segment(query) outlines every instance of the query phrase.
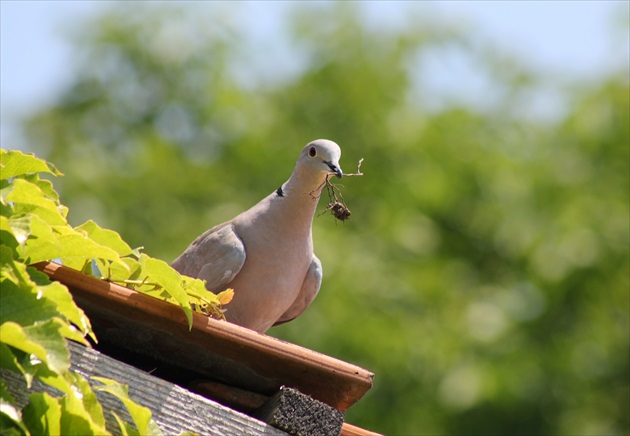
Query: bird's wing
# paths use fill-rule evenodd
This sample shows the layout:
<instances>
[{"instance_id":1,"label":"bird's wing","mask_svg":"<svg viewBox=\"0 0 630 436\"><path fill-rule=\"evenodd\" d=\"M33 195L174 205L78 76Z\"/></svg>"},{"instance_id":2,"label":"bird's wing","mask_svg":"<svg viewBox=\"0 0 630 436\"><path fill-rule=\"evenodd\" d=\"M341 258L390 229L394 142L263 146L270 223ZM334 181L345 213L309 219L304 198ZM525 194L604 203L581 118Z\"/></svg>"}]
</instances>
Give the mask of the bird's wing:
<instances>
[{"instance_id":1,"label":"bird's wing","mask_svg":"<svg viewBox=\"0 0 630 436\"><path fill-rule=\"evenodd\" d=\"M172 267L182 274L206 280L206 288L216 293L233 280L244 264L246 257L245 247L242 240L236 233L233 224L228 223L212 228L199 237L172 263Z\"/></svg>"},{"instance_id":2,"label":"bird's wing","mask_svg":"<svg viewBox=\"0 0 630 436\"><path fill-rule=\"evenodd\" d=\"M291 306L274 324L274 326L280 325L288 322L294 319L298 316L310 305L317 295L321 286L323 274L321 262L314 254L313 259L303 282L300 292Z\"/></svg>"}]
</instances>

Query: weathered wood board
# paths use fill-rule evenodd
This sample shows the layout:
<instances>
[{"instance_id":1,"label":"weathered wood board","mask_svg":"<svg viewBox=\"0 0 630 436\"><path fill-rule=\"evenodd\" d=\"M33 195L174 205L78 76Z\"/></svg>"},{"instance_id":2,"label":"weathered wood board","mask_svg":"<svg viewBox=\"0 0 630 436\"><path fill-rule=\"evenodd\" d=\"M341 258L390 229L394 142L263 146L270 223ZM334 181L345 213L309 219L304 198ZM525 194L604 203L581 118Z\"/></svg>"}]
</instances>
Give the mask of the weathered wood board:
<instances>
[{"instance_id":1,"label":"weathered wood board","mask_svg":"<svg viewBox=\"0 0 630 436\"><path fill-rule=\"evenodd\" d=\"M256 435L286 436L286 433L260 421L151 375L81 345L69 342L71 354L71 369L88 379L92 376L109 378L129 386L129 394L132 399L151 410L153 418L165 435L175 435L187 430L203 435L229 436ZM15 399L19 407L23 407L28 401L28 394L32 392L47 392L54 396L59 394L55 389L36 380L31 390L27 390L22 375L6 370L0 370L2 379ZM114 411L128 422L132 422L123 404L110 394L97 391L96 394L105 410L107 428L116 435L118 427L110 411Z\"/></svg>"}]
</instances>

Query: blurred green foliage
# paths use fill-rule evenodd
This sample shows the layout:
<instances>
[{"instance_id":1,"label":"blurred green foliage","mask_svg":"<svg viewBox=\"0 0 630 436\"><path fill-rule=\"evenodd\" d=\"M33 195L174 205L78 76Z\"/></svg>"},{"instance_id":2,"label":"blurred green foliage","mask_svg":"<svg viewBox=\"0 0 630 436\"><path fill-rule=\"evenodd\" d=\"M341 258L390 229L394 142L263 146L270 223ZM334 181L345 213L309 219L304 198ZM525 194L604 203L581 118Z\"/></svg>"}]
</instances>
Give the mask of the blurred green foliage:
<instances>
[{"instance_id":1,"label":"blurred green foliage","mask_svg":"<svg viewBox=\"0 0 630 436\"><path fill-rule=\"evenodd\" d=\"M599 82L553 84L572 103L560 121L521 117L529 96L546 80L487 42L458 30L438 28L425 19L409 27L372 29L363 25L355 3L298 7L285 27L305 68L290 76L279 70L274 80L242 81L250 56L263 56L218 7L214 18L171 7L113 10L85 28L76 40L81 56L75 79L53 107L41 111L24 123L29 145L68 175L56 184L75 224L91 218L152 255L171 261L201 232L245 209L287 180L301 146L320 136L341 144L343 170L351 173L362 156L364 177L343 180L343 195L354 215L342 225L327 215L315 219L313 239L326 272L322 290L314 304L297 320L268 333L363 366L377 373L373 389L347 413L349 422L388 434L624 434L630 431L629 411L629 98L628 71L613 72ZM436 96L416 85L423 64L417 59L449 49L475 60L496 88L491 102L482 109L452 106L429 112L423 104Z\"/></svg>"}]
</instances>

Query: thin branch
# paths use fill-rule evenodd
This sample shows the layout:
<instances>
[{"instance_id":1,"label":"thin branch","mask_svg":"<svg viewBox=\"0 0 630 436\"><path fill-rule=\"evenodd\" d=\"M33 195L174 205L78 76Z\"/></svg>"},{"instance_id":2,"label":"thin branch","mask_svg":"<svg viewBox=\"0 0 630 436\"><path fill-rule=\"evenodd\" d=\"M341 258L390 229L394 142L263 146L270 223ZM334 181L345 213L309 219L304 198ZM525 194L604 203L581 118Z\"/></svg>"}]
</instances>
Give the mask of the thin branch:
<instances>
[{"instance_id":1,"label":"thin branch","mask_svg":"<svg viewBox=\"0 0 630 436\"><path fill-rule=\"evenodd\" d=\"M363 174L361 171L361 165L364 159L362 158L361 158L358 163L357 171L356 173L346 174L342 175L345 177L359 176L363 176Z\"/></svg>"}]
</instances>

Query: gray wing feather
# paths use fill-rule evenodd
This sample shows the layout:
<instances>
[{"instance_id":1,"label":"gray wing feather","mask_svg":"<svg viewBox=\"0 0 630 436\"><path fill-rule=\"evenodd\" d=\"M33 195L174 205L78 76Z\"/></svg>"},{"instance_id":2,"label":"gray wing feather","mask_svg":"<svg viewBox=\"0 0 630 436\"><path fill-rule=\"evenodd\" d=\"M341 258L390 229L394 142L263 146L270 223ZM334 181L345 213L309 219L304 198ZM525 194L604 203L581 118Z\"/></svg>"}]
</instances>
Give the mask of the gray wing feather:
<instances>
[{"instance_id":1,"label":"gray wing feather","mask_svg":"<svg viewBox=\"0 0 630 436\"><path fill-rule=\"evenodd\" d=\"M217 293L226 285L231 282L241 269L246 259L245 246L230 223L212 228L199 237L172 263L172 267L182 274L206 280L206 288Z\"/></svg>"},{"instance_id":2,"label":"gray wing feather","mask_svg":"<svg viewBox=\"0 0 630 436\"><path fill-rule=\"evenodd\" d=\"M294 319L298 316L313 302L319 291L322 283L323 273L321 262L314 254L313 259L305 277L301 290L293 304L274 324L274 326L280 325L288 322Z\"/></svg>"}]
</instances>

